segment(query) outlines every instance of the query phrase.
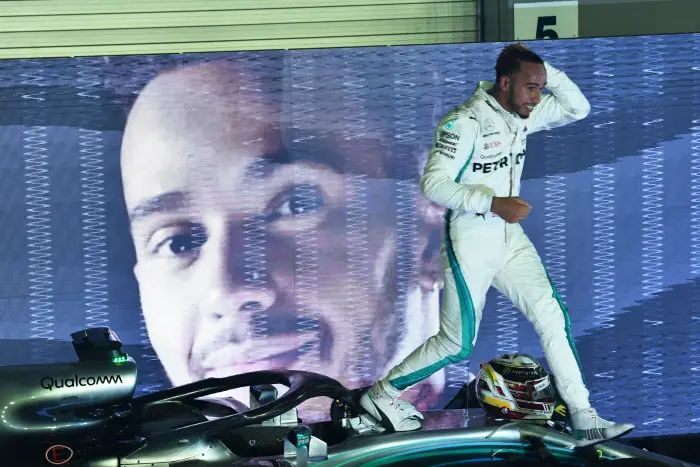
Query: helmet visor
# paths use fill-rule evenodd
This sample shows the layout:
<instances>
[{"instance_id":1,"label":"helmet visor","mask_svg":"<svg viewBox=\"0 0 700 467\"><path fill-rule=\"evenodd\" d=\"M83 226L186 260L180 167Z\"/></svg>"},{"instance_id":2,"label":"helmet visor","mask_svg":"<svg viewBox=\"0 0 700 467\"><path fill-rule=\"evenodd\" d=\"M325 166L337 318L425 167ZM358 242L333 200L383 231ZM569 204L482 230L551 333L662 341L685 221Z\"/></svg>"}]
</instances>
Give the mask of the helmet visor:
<instances>
[{"instance_id":1,"label":"helmet visor","mask_svg":"<svg viewBox=\"0 0 700 467\"><path fill-rule=\"evenodd\" d=\"M528 382L526 385L526 393L531 401L535 402L550 403L554 403L555 395L553 386L549 380L549 376L538 380Z\"/></svg>"}]
</instances>

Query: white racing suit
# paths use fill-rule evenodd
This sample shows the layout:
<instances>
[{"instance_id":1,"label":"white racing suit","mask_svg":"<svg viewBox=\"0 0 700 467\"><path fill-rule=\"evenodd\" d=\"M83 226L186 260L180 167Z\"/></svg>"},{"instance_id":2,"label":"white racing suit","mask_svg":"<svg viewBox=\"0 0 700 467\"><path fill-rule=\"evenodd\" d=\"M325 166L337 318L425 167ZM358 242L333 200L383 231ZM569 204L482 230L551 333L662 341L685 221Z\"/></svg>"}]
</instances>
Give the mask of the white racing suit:
<instances>
[{"instance_id":1,"label":"white racing suit","mask_svg":"<svg viewBox=\"0 0 700 467\"><path fill-rule=\"evenodd\" d=\"M555 128L585 118L590 112L589 102L576 85L562 72L545 62L548 92L527 119L507 113L487 91L492 84L481 82L469 100L447 114L436 129L434 141L420 184L422 193L428 200L447 208L445 238L442 248L444 288L439 331L390 371L384 380L399 392L419 382L450 363L462 360L469 356L476 341L487 292L492 285L512 301L534 326L541 339L544 352L560 394L570 408L586 408L590 406L570 328L571 322L566 308L553 285L537 252L519 224L509 224L490 211L493 196L506 197L519 195L521 174L525 160L527 135L545 129Z\"/></svg>"}]
</instances>

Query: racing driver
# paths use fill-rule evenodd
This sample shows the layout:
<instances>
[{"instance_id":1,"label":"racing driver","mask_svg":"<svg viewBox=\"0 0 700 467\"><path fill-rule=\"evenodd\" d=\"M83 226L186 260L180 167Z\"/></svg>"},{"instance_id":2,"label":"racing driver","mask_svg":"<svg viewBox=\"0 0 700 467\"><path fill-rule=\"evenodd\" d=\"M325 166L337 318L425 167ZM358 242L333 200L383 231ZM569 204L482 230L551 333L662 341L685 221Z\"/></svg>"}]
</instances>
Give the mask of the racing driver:
<instances>
[{"instance_id":1,"label":"racing driver","mask_svg":"<svg viewBox=\"0 0 700 467\"><path fill-rule=\"evenodd\" d=\"M578 87L567 76L522 44L512 44L503 49L496 61L496 84L480 82L471 98L448 113L438 125L420 184L422 194L425 198L446 208L446 226L444 242L441 249L444 284L439 330L362 395L361 404L370 414L394 431L409 431L421 428L422 415L408 404L396 402L402 392L450 363L462 360L469 356L475 343L487 292L492 285L512 301L532 324L539 336L559 393L568 407L574 436L582 446L623 436L635 428L630 424L616 424L599 417L590 403L570 329L570 318L535 248L519 224L530 212L531 206L519 196L521 175L526 152L526 136L538 131L559 127L585 118L590 113L590 104ZM545 85L550 92L542 95Z\"/></svg>"}]
</instances>

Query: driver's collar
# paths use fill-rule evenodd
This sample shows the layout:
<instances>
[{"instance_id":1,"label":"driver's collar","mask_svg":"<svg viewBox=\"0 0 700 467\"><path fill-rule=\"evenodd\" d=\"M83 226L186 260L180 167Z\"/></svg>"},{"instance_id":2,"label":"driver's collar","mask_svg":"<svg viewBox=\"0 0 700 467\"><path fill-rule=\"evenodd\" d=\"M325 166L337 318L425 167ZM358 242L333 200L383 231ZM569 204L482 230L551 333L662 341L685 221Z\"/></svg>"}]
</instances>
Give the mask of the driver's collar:
<instances>
[{"instance_id":1,"label":"driver's collar","mask_svg":"<svg viewBox=\"0 0 700 467\"><path fill-rule=\"evenodd\" d=\"M515 123L521 118L515 113L511 113L504 109L500 104L489 92L495 85L494 83L487 81L479 81L476 92L478 96L485 100L489 106L502 115L502 117L510 124Z\"/></svg>"}]
</instances>

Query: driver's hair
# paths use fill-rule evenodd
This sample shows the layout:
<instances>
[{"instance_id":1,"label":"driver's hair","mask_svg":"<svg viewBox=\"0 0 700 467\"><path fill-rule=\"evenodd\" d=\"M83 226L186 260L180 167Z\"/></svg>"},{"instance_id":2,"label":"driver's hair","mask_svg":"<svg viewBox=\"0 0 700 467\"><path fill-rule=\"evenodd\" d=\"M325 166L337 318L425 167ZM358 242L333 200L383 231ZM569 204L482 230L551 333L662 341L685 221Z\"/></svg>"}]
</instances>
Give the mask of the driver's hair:
<instances>
[{"instance_id":1,"label":"driver's hair","mask_svg":"<svg viewBox=\"0 0 700 467\"><path fill-rule=\"evenodd\" d=\"M505 47L499 55L496 62L495 69L497 82L502 77L509 77L520 71L522 62L527 62L539 64L544 64L543 60L539 55L532 51L516 44L512 44Z\"/></svg>"}]
</instances>

